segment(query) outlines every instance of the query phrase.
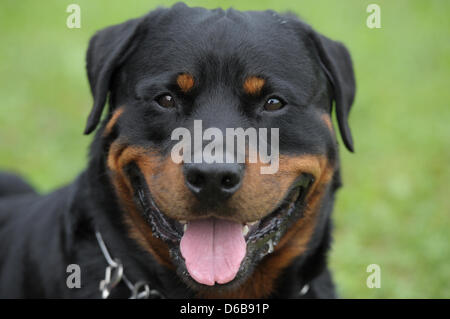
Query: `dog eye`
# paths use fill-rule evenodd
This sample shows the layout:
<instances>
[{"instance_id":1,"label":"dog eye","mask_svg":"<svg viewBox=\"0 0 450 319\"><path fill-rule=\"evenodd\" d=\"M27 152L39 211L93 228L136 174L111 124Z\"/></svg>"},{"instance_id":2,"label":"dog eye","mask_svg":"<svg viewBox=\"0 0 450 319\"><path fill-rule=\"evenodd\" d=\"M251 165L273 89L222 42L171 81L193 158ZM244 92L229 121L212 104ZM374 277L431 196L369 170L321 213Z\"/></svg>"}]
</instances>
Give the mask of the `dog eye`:
<instances>
[{"instance_id":1,"label":"dog eye","mask_svg":"<svg viewBox=\"0 0 450 319\"><path fill-rule=\"evenodd\" d=\"M175 102L173 97L169 94L163 94L155 99L158 104L162 107L167 108L172 108L175 106Z\"/></svg>"},{"instance_id":2,"label":"dog eye","mask_svg":"<svg viewBox=\"0 0 450 319\"><path fill-rule=\"evenodd\" d=\"M264 106L264 109L268 111L273 111L281 109L285 104L282 100L276 97L270 97L266 102Z\"/></svg>"}]
</instances>

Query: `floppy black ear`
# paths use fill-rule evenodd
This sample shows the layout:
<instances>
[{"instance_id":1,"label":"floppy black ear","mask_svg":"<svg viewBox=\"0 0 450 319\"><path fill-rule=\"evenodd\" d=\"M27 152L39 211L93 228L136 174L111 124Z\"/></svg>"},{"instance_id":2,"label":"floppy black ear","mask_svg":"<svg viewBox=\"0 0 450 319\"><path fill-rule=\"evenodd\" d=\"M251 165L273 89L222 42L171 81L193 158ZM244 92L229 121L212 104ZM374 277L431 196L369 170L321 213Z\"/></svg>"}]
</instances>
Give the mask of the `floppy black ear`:
<instances>
[{"instance_id":1,"label":"floppy black ear","mask_svg":"<svg viewBox=\"0 0 450 319\"><path fill-rule=\"evenodd\" d=\"M95 129L99 122L105 105L110 87L111 78L114 71L126 57L134 49L133 42L136 37L138 28L143 20L143 18L137 18L121 24L112 26L104 29L95 34L90 40L87 55L87 70L90 86L94 101L94 105L88 118L86 127L84 133L89 134Z\"/></svg>"},{"instance_id":2,"label":"floppy black ear","mask_svg":"<svg viewBox=\"0 0 450 319\"><path fill-rule=\"evenodd\" d=\"M336 113L340 132L345 145L352 153L354 150L353 141L348 121L349 112L354 100L355 92L355 79L350 54L343 44L332 40L316 32L311 29L311 37L315 44L324 70L333 86Z\"/></svg>"}]
</instances>

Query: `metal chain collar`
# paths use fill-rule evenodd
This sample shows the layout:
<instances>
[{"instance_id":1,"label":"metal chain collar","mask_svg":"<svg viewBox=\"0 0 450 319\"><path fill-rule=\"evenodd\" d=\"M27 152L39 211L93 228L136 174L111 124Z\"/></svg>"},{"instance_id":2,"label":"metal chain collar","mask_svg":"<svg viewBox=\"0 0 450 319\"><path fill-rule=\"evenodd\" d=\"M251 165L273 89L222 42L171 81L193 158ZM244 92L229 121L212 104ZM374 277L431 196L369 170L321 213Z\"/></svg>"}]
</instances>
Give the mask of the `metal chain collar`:
<instances>
[{"instance_id":1,"label":"metal chain collar","mask_svg":"<svg viewBox=\"0 0 450 319\"><path fill-rule=\"evenodd\" d=\"M162 299L165 297L158 291L150 288L149 284L144 281L139 281L133 284L126 276L124 273L124 268L122 263L119 259L111 257L100 232L97 229L95 233L96 235L97 241L108 265L105 270L105 278L100 281L99 290L100 288L102 299L107 299L110 295L112 290L122 281L126 284L131 293L129 299Z\"/></svg>"}]
</instances>

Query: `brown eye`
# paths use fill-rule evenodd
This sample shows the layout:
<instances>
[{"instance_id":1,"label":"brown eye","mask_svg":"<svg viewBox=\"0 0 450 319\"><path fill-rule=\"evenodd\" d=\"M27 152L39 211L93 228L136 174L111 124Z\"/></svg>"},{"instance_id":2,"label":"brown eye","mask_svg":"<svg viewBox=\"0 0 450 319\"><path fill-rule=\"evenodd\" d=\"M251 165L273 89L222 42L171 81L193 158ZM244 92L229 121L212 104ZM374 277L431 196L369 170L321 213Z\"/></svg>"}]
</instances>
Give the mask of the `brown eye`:
<instances>
[{"instance_id":1,"label":"brown eye","mask_svg":"<svg viewBox=\"0 0 450 319\"><path fill-rule=\"evenodd\" d=\"M267 100L264 106L264 109L268 111L273 111L281 109L285 104L281 99L274 97L272 97Z\"/></svg>"},{"instance_id":2,"label":"brown eye","mask_svg":"<svg viewBox=\"0 0 450 319\"><path fill-rule=\"evenodd\" d=\"M156 98L156 102L162 107L167 108L173 108L175 105L174 99L171 95L167 94L165 94Z\"/></svg>"}]
</instances>

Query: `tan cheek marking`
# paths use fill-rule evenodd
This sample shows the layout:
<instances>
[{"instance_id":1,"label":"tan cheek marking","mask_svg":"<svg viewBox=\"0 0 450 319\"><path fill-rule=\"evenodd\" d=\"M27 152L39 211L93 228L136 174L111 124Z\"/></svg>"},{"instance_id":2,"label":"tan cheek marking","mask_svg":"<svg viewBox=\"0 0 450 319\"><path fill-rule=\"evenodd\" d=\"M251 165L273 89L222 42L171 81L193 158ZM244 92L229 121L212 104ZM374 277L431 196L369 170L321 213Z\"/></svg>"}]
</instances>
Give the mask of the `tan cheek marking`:
<instances>
[{"instance_id":1,"label":"tan cheek marking","mask_svg":"<svg viewBox=\"0 0 450 319\"><path fill-rule=\"evenodd\" d=\"M262 78L251 76L246 79L244 83L243 88L246 93L250 95L256 95L260 93L266 81Z\"/></svg>"},{"instance_id":2,"label":"tan cheek marking","mask_svg":"<svg viewBox=\"0 0 450 319\"><path fill-rule=\"evenodd\" d=\"M194 78L189 74L185 74L180 74L177 78L177 83L181 90L185 93L186 93L192 89L195 83Z\"/></svg>"},{"instance_id":3,"label":"tan cheek marking","mask_svg":"<svg viewBox=\"0 0 450 319\"><path fill-rule=\"evenodd\" d=\"M261 166L265 166L268 164L256 163L247 163L246 169L241 188L232 197L229 202L229 207L241 215L247 221L251 221L258 220L264 217L266 213L274 210L289 189L292 184L301 173L309 173L315 176L320 176L320 168L322 157L310 155L302 155L298 156L280 155L279 160L279 170L274 174L261 174Z\"/></svg>"},{"instance_id":4,"label":"tan cheek marking","mask_svg":"<svg viewBox=\"0 0 450 319\"><path fill-rule=\"evenodd\" d=\"M123 107L121 107L115 111L114 112L111 118L107 124L103 133L104 138L105 137L109 135L112 131L113 128L117 122L117 121L122 114L124 110Z\"/></svg>"},{"instance_id":5,"label":"tan cheek marking","mask_svg":"<svg viewBox=\"0 0 450 319\"><path fill-rule=\"evenodd\" d=\"M159 158L159 160L154 162L147 162L143 161L139 163L139 167L144 174L149 188L152 189L152 195L158 207L170 217L176 219L187 219L192 216L192 210L195 205L196 201L195 197L187 187L184 181L184 175L182 169L182 164L177 164L173 162L170 157L166 158ZM156 172L153 174L149 173L151 172Z\"/></svg>"}]
</instances>

